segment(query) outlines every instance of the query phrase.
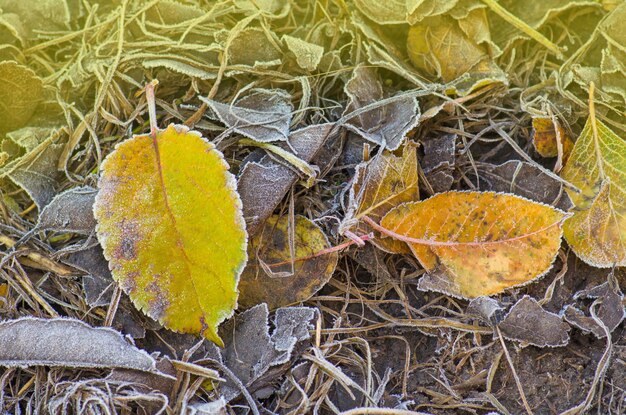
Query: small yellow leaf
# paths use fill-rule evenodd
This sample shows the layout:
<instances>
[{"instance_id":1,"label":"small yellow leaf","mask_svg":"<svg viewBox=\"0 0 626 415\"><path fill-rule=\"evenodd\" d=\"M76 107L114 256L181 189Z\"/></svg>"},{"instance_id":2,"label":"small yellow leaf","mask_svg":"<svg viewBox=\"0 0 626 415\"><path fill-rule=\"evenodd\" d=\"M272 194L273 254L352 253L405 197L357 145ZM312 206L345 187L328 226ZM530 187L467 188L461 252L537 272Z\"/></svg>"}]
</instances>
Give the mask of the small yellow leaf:
<instances>
[{"instance_id":1,"label":"small yellow leaf","mask_svg":"<svg viewBox=\"0 0 626 415\"><path fill-rule=\"evenodd\" d=\"M445 276L449 293L458 297L469 298L497 294L508 288L525 284L546 273L550 268L560 246L562 230L561 224L567 214L557 209L510 194L487 192L448 192L436 195L422 202L406 203L390 211L381 222L382 227L398 235L408 242L413 253L427 271L436 271Z\"/></svg>"},{"instance_id":2,"label":"small yellow leaf","mask_svg":"<svg viewBox=\"0 0 626 415\"><path fill-rule=\"evenodd\" d=\"M366 163L362 163L357 166L350 194L349 209L341 228L349 229L353 226L356 231L365 234L373 230L366 224L361 222L362 218L366 216L377 222L390 210L404 202L415 201L419 199L417 164L416 148L408 143L404 149L401 157L396 156L392 153L386 152ZM379 248L392 253L409 253L407 245L403 242L391 238L381 237L371 241Z\"/></svg>"},{"instance_id":3,"label":"small yellow leaf","mask_svg":"<svg viewBox=\"0 0 626 415\"><path fill-rule=\"evenodd\" d=\"M590 117L575 144L570 157L560 176L580 189L581 193L567 191L575 206L572 210L575 214L564 223L564 235L568 243L579 258L593 266L605 268L626 265L626 142L601 122L596 120L596 135L594 131L592 117Z\"/></svg>"},{"instance_id":4,"label":"small yellow leaf","mask_svg":"<svg viewBox=\"0 0 626 415\"><path fill-rule=\"evenodd\" d=\"M239 284L241 305L247 308L263 302L267 303L270 309L274 309L306 300L324 286L332 276L338 261L338 252L309 257L331 247L325 235L317 225L303 216L296 216L293 237L290 244L289 218L275 215L267 219L261 232L256 235L249 244L248 253L250 260L243 273ZM293 259L293 269L291 264Z\"/></svg>"},{"instance_id":5,"label":"small yellow leaf","mask_svg":"<svg viewBox=\"0 0 626 415\"><path fill-rule=\"evenodd\" d=\"M246 235L240 201L235 189L235 181L221 152L195 132L190 131L184 126L170 125L167 129L157 131L155 140L149 135L138 135L119 144L102 164L102 172L94 208L97 225L97 233L113 276L137 307L173 331L199 334L221 345L217 330L219 323L230 316L236 306L238 278L246 262Z\"/></svg>"},{"instance_id":6,"label":"small yellow leaf","mask_svg":"<svg viewBox=\"0 0 626 415\"><path fill-rule=\"evenodd\" d=\"M558 123L558 135L551 117L536 117L532 119L533 132L533 144L537 152L543 157L554 157L558 156L558 140L562 141L561 142L563 154L563 160L566 162L574 145L572 140L563 127Z\"/></svg>"}]
</instances>

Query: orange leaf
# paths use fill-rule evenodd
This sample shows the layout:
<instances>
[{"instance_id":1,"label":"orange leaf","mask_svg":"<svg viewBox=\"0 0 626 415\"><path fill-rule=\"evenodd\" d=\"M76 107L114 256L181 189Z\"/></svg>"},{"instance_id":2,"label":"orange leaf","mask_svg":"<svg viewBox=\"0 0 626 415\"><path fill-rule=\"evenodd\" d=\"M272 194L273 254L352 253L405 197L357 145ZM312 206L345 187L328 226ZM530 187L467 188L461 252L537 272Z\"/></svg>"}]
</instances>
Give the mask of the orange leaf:
<instances>
[{"instance_id":1,"label":"orange leaf","mask_svg":"<svg viewBox=\"0 0 626 415\"><path fill-rule=\"evenodd\" d=\"M195 132L191 132L184 126L171 125L166 129L157 131L154 139L149 135L138 135L119 144L102 164L102 173L94 208L97 225L97 233L114 278L139 309L174 331L200 334L221 345L217 330L219 323L230 316L236 306L238 278L246 261L246 235L240 201L235 189L235 181L221 152Z\"/></svg>"},{"instance_id":2,"label":"orange leaf","mask_svg":"<svg viewBox=\"0 0 626 415\"><path fill-rule=\"evenodd\" d=\"M447 279L446 292L464 298L471 298L499 293L508 288L525 284L542 275L549 270L560 246L562 230L561 224L567 214L557 209L510 194L487 192L448 192L436 195L424 201L403 204L389 212L381 222L382 227L398 238L408 243L413 253L428 272L435 271Z\"/></svg>"}]
</instances>

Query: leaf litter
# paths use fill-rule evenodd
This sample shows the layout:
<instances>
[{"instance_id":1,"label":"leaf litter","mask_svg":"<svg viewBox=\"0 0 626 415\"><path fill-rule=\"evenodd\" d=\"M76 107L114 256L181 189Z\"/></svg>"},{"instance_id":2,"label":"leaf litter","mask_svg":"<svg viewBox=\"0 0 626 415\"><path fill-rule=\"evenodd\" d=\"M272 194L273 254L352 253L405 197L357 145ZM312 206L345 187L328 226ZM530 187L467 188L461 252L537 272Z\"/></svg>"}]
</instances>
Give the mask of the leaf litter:
<instances>
[{"instance_id":1,"label":"leaf litter","mask_svg":"<svg viewBox=\"0 0 626 415\"><path fill-rule=\"evenodd\" d=\"M572 175L572 160L598 157L588 150L589 82L595 82L595 126L613 149L625 136L624 110L625 60L620 22L626 9L617 2L517 2L506 0L296 2L288 0L215 3L132 0L94 5L66 0L0 2L0 216L0 319L5 325L30 315L55 324L63 316L91 331L110 326L124 335L115 341L151 357L159 371L179 380L132 369L72 366L82 356L68 348L62 368L50 364L58 357L42 349L43 367L1 367L0 407L7 412L59 413L80 407L85 413L200 413L223 412L322 413L382 411L451 414L464 410L479 413L624 413L622 384L624 377L623 275L618 265L606 282L617 256L606 254L613 226L600 239L604 271L581 262L573 238L550 245L552 267L543 276L471 302L454 297L449 273L442 266L428 271L406 247L394 254L382 248L393 241L354 217L369 208L364 200L386 199L360 190L383 189L409 203L450 192L504 192L581 216L589 204L620 203L618 190L624 185L610 156L603 187L591 163L585 173ZM149 130L144 84L159 79L156 99L158 125L185 124L216 145L236 177L250 241L278 233L273 245L299 242L296 223L305 223L321 246L301 246L304 256L284 248L278 273L265 261L270 306L239 303L235 316L218 329L225 346L219 358L214 345L191 335L173 333L138 311L113 278L93 232L92 195L80 189L98 188L103 160L124 140ZM332 256L333 273L312 273L313 290L294 293L295 308L281 309L280 279ZM409 161L406 178L372 174L400 160ZM377 224L394 206L386 204L370 218ZM52 336L53 330L30 328L28 336ZM266 230L276 217L284 222L279 233ZM567 157L570 139L584 149ZM210 216L211 208L198 203L192 210ZM434 217L456 209L444 202ZM110 348L86 356L92 360L116 349Z\"/></svg>"}]
</instances>

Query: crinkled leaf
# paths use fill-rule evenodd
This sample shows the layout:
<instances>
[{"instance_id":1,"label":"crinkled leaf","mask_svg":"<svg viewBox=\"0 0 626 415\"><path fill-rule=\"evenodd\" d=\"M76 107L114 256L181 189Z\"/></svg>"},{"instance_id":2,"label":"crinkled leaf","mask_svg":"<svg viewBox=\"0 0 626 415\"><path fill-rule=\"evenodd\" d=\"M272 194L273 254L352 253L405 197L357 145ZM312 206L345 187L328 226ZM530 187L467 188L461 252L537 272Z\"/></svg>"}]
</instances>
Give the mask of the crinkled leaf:
<instances>
[{"instance_id":1,"label":"crinkled leaf","mask_svg":"<svg viewBox=\"0 0 626 415\"><path fill-rule=\"evenodd\" d=\"M523 296L510 310L499 325L501 332L506 338L531 344L540 347L555 347L568 345L569 339L569 325L558 315L544 310L538 302L529 296Z\"/></svg>"},{"instance_id":2,"label":"crinkled leaf","mask_svg":"<svg viewBox=\"0 0 626 415\"><path fill-rule=\"evenodd\" d=\"M546 273L551 267L560 245L562 231L560 226L566 214L557 209L513 195L489 192L449 192L436 195L422 202L405 203L390 211L380 222L383 227L397 234L414 239L409 245L413 253L427 271L440 273L447 282L446 292L464 298L471 298L499 293L508 288L526 284Z\"/></svg>"},{"instance_id":3,"label":"crinkled leaf","mask_svg":"<svg viewBox=\"0 0 626 415\"><path fill-rule=\"evenodd\" d=\"M245 65L253 67L264 67L273 66L279 64L282 54L278 47L279 41L268 38L272 35L259 28L248 27L236 34L231 43L227 51L228 61L230 65Z\"/></svg>"},{"instance_id":4,"label":"crinkled leaf","mask_svg":"<svg viewBox=\"0 0 626 415\"><path fill-rule=\"evenodd\" d=\"M220 152L197 133L188 131L187 127L171 125L166 129L158 131L154 140L148 135L138 135L119 144L103 163L98 193L94 207L98 236L114 278L139 309L174 331L200 334L220 345L216 327L232 313L236 306L238 277L246 261L246 234L234 177L228 171L228 166Z\"/></svg>"},{"instance_id":5,"label":"crinkled leaf","mask_svg":"<svg viewBox=\"0 0 626 415\"><path fill-rule=\"evenodd\" d=\"M13 61L0 62L0 112L2 115L2 122L0 122L0 135L7 132L23 127L33 115L38 105L43 100L43 81L30 69Z\"/></svg>"},{"instance_id":6,"label":"crinkled leaf","mask_svg":"<svg viewBox=\"0 0 626 415\"><path fill-rule=\"evenodd\" d=\"M28 317L0 322L0 366L25 367L42 365L66 367L103 368L117 367L147 371L155 371L155 360L145 352L128 343L120 333L109 328L100 327L94 328L79 320L66 318L47 319Z\"/></svg>"},{"instance_id":7,"label":"crinkled leaf","mask_svg":"<svg viewBox=\"0 0 626 415\"><path fill-rule=\"evenodd\" d=\"M624 296L617 284L606 282L595 287L578 292L574 295L574 299L598 299L598 305L596 309L597 318L605 325L609 332L613 332L626 317L626 309L624 306ZM587 316L577 305L569 304L565 306L563 314L566 321L585 332L591 332L598 338L606 338L606 331L598 324L594 318Z\"/></svg>"},{"instance_id":8,"label":"crinkled leaf","mask_svg":"<svg viewBox=\"0 0 626 415\"><path fill-rule=\"evenodd\" d=\"M4 13L19 16L20 28L23 28L25 37L36 38L40 32L47 32L67 30L71 21L71 11L66 0L23 0L19 1L5 0L0 0L0 9Z\"/></svg>"},{"instance_id":9,"label":"crinkled leaf","mask_svg":"<svg viewBox=\"0 0 626 415\"><path fill-rule=\"evenodd\" d=\"M303 69L310 72L315 70L319 64L324 53L324 48L320 46L289 35L285 35L281 38L287 47L296 57L297 64Z\"/></svg>"},{"instance_id":10,"label":"crinkled leaf","mask_svg":"<svg viewBox=\"0 0 626 415\"><path fill-rule=\"evenodd\" d=\"M578 257L593 266L606 268L626 265L626 162L624 158L626 151L626 144L622 138L618 136L600 121L596 119L597 137L592 126L592 118L590 117L575 144L570 157L561 174L563 178L578 187L582 192L578 193L568 190L569 195L575 205L573 217L567 220L564 226L564 234L567 241Z\"/></svg>"},{"instance_id":11,"label":"crinkled leaf","mask_svg":"<svg viewBox=\"0 0 626 415\"><path fill-rule=\"evenodd\" d=\"M315 254L330 247L328 240L320 228L310 220L302 216L295 216L294 230L290 230L289 217L271 216L265 223L261 232L252 239L248 248L249 262L242 274L239 284L240 295L239 302L244 307L250 307L263 302L267 303L271 310L279 307L307 300L330 280L337 264L338 256L335 252L303 260L301 259ZM286 265L272 266L287 261ZM294 260L293 265L289 261Z\"/></svg>"},{"instance_id":12,"label":"crinkled leaf","mask_svg":"<svg viewBox=\"0 0 626 415\"><path fill-rule=\"evenodd\" d=\"M419 199L416 147L407 144L401 157L388 153L381 154L370 161L358 165L355 170L355 174L350 191L348 212L341 227L345 230L366 234L372 231L370 226L362 222L362 217L367 216L377 222L389 211L400 204L406 202L415 201ZM409 253L406 243L390 238L383 237L374 239L373 243L385 251L396 253Z\"/></svg>"},{"instance_id":13,"label":"crinkled leaf","mask_svg":"<svg viewBox=\"0 0 626 415\"><path fill-rule=\"evenodd\" d=\"M272 90L258 89L232 104L221 103L204 97L200 97L216 114L224 124L235 132L260 142L281 141L287 140L289 133L289 129L293 108L290 95L285 91L277 89Z\"/></svg>"},{"instance_id":14,"label":"crinkled leaf","mask_svg":"<svg viewBox=\"0 0 626 415\"><path fill-rule=\"evenodd\" d=\"M350 100L343 115L347 118L346 127L356 132L366 139L393 151L402 144L407 133L416 126L419 121L419 108L416 98L412 96L398 99L388 103L379 103L382 99L386 98L376 70L365 66L359 66L354 70L352 78L345 84L345 92ZM350 113L356 113L353 117Z\"/></svg>"},{"instance_id":15,"label":"crinkled leaf","mask_svg":"<svg viewBox=\"0 0 626 415\"><path fill-rule=\"evenodd\" d=\"M235 317L227 323L224 332L226 347L220 354L224 363L247 388L250 392L254 393L276 381L286 369L285 365L294 357L294 348L310 338L309 330L313 328L313 322L317 314L317 309L306 307L291 307L281 308L276 311L273 324L275 328L271 334L269 328L269 312L266 304L260 304ZM221 388L221 392L228 402L240 395L240 390L233 381L228 380Z\"/></svg>"}]
</instances>

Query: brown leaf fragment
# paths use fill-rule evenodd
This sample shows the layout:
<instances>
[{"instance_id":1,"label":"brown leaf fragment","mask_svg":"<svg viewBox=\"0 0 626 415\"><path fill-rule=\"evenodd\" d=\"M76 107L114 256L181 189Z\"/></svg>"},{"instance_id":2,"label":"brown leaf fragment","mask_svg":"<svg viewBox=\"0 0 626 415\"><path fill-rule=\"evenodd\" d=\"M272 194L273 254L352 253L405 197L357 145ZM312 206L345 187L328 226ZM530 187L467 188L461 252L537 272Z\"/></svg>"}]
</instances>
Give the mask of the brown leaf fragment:
<instances>
[{"instance_id":1,"label":"brown leaf fragment","mask_svg":"<svg viewBox=\"0 0 626 415\"><path fill-rule=\"evenodd\" d=\"M569 336L568 332L570 328L568 324L562 321L562 318L558 315L544 310L537 301L528 296L525 296L512 307L499 326L502 333L506 338L531 344L540 347L556 347L568 345L569 340Z\"/></svg>"},{"instance_id":2,"label":"brown leaf fragment","mask_svg":"<svg viewBox=\"0 0 626 415\"><path fill-rule=\"evenodd\" d=\"M613 332L626 317L626 309L624 305L624 295L616 284L611 284L605 281L605 283L587 290L580 291L574 295L574 299L595 299L599 304L596 312L597 316L604 324L608 328L609 332ZM593 318L588 316L577 305L569 304L564 307L563 315L566 321L585 332L590 332L600 339L605 338L606 334L604 330Z\"/></svg>"},{"instance_id":3,"label":"brown leaf fragment","mask_svg":"<svg viewBox=\"0 0 626 415\"><path fill-rule=\"evenodd\" d=\"M285 91L278 89L255 89L248 95L230 104L221 103L204 97L198 97L211 108L220 120L224 124L234 132L260 142L284 141L288 139L293 107L291 103L291 96Z\"/></svg>"},{"instance_id":4,"label":"brown leaf fragment","mask_svg":"<svg viewBox=\"0 0 626 415\"><path fill-rule=\"evenodd\" d=\"M80 320L65 318L46 319L29 317L24 317L19 319L0 322L0 366L16 367L47 366L98 368L123 368L150 371L156 371L154 359L144 351L128 343L120 333L109 328L99 327L92 327Z\"/></svg>"},{"instance_id":5,"label":"brown leaf fragment","mask_svg":"<svg viewBox=\"0 0 626 415\"><path fill-rule=\"evenodd\" d=\"M455 163L456 141L457 137L455 134L445 134L440 137L434 138L424 141L423 145L424 151L424 156L421 162L422 168L430 185L435 193L440 193L450 190L455 179L452 174Z\"/></svg>"},{"instance_id":6,"label":"brown leaf fragment","mask_svg":"<svg viewBox=\"0 0 626 415\"><path fill-rule=\"evenodd\" d=\"M476 316L488 324L494 325L498 325L504 316L503 313L504 309L498 300L488 297L483 296L471 300L466 310L466 314Z\"/></svg>"},{"instance_id":7,"label":"brown leaf fragment","mask_svg":"<svg viewBox=\"0 0 626 415\"><path fill-rule=\"evenodd\" d=\"M389 96L384 91L376 69L364 66L359 66L354 70L352 78L345 84L345 93L350 99L343 116L348 119L345 126L370 141L393 151L400 147L404 140L407 133L417 126L419 119L419 107L416 98L411 96L386 103L378 102Z\"/></svg>"},{"instance_id":8,"label":"brown leaf fragment","mask_svg":"<svg viewBox=\"0 0 626 415\"><path fill-rule=\"evenodd\" d=\"M572 206L572 202L563 187L562 183L551 177L543 172L537 167L527 162L512 160L499 165L493 165L481 164L478 168L481 190L487 190L512 193L539 202L551 205L565 211L569 210Z\"/></svg>"},{"instance_id":9,"label":"brown leaf fragment","mask_svg":"<svg viewBox=\"0 0 626 415\"><path fill-rule=\"evenodd\" d=\"M131 369L125 369L121 368L113 369L110 374L106 379L114 382L125 383L130 383L139 385L149 391L157 391L169 397L175 387L176 375L176 371L169 358L165 357L158 360L155 365L157 372L148 372Z\"/></svg>"},{"instance_id":10,"label":"brown leaf fragment","mask_svg":"<svg viewBox=\"0 0 626 415\"><path fill-rule=\"evenodd\" d=\"M536 151L543 157L557 157L559 153L559 144L561 147L563 162L566 162L573 148L574 144L572 139L562 126L557 121L556 128L552 118L546 117L534 117L532 121L533 131L533 145Z\"/></svg>"},{"instance_id":11,"label":"brown leaf fragment","mask_svg":"<svg viewBox=\"0 0 626 415\"><path fill-rule=\"evenodd\" d=\"M260 230L261 226L272 213L299 177L297 172L273 158L260 150L252 153L247 162L245 162L239 174L237 189L242 201L244 218L246 219L248 236L253 236ZM289 137L289 145L296 151L296 156L309 163L322 147L329 137L333 124L328 123L308 126L291 133Z\"/></svg>"},{"instance_id":12,"label":"brown leaf fragment","mask_svg":"<svg viewBox=\"0 0 626 415\"><path fill-rule=\"evenodd\" d=\"M85 186L69 189L55 196L41 211L36 228L39 230L51 230L61 232L69 232L88 235L94 232L96 224L93 212L93 206L97 190L89 186Z\"/></svg>"},{"instance_id":13,"label":"brown leaf fragment","mask_svg":"<svg viewBox=\"0 0 626 415\"><path fill-rule=\"evenodd\" d=\"M104 257L101 246L99 244L89 248L71 253L64 261L66 263L87 273L82 279L84 293L87 303L92 307L109 305L113 291L114 283L108 265L108 263Z\"/></svg>"},{"instance_id":14,"label":"brown leaf fragment","mask_svg":"<svg viewBox=\"0 0 626 415\"><path fill-rule=\"evenodd\" d=\"M253 394L260 392L266 387L274 382L287 368L284 364L288 363L295 355L294 351L297 345L310 338L309 330L313 328L313 322L317 315L317 309L306 307L290 307L278 309L275 316L273 333L270 335L268 320L269 312L266 304L259 304L232 319L224 325L223 332L226 347L221 352L223 362ZM225 384L221 385L221 392L227 402L239 396L240 391L232 381L228 380Z\"/></svg>"},{"instance_id":15,"label":"brown leaf fragment","mask_svg":"<svg viewBox=\"0 0 626 415\"><path fill-rule=\"evenodd\" d=\"M291 225L288 215L281 217L274 215L264 223L263 230L249 242L248 253L249 261L240 278L239 285L239 305L245 307L251 307L260 303L266 303L271 310L307 300L325 285L332 276L337 264L338 254L334 252L306 259L330 247L327 237L315 223L298 214Z\"/></svg>"}]
</instances>

